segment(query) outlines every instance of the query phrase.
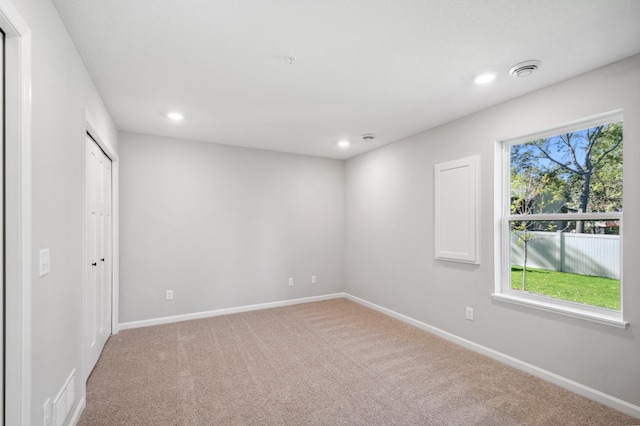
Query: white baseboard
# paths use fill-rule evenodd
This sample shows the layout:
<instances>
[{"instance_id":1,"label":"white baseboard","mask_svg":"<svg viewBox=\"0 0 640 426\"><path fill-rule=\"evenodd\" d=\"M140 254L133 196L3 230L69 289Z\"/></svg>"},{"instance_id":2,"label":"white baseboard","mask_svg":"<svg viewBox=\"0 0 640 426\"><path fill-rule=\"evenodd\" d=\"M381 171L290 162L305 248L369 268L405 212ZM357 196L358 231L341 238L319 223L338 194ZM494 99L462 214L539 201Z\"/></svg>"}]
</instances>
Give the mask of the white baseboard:
<instances>
[{"instance_id":1,"label":"white baseboard","mask_svg":"<svg viewBox=\"0 0 640 426\"><path fill-rule=\"evenodd\" d=\"M552 383L570 391L634 417L640 419L640 407L620 399L543 369L489 348L478 344L404 315L349 294L345 293L346 298L423 330L443 338L449 341L537 377Z\"/></svg>"},{"instance_id":2,"label":"white baseboard","mask_svg":"<svg viewBox=\"0 0 640 426\"><path fill-rule=\"evenodd\" d=\"M80 417L86 406L86 399L84 396L80 401L69 422L69 426L76 426L79 421Z\"/></svg>"},{"instance_id":3,"label":"white baseboard","mask_svg":"<svg viewBox=\"0 0 640 426\"><path fill-rule=\"evenodd\" d=\"M320 301L346 297L346 293L334 293L325 295L302 298L279 301L252 305L201 312L146 320L121 323L118 325L118 329L123 330L158 325L211 317L257 310L273 308Z\"/></svg>"}]
</instances>

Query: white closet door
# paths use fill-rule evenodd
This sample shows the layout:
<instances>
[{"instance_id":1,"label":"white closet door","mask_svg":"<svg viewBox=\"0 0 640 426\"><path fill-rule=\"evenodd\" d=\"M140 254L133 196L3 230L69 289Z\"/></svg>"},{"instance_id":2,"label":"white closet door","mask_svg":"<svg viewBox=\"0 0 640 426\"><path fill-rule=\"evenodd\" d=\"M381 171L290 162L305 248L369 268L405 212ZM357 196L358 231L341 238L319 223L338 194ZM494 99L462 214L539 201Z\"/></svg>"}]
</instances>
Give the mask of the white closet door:
<instances>
[{"instance_id":1,"label":"white closet door","mask_svg":"<svg viewBox=\"0 0 640 426\"><path fill-rule=\"evenodd\" d=\"M88 231L87 258L89 263L85 294L85 381L94 367L111 332L111 289L112 283L111 266L112 262L111 243L112 238L111 185L111 162L94 141L87 134L87 162L86 167L87 177L87 221Z\"/></svg>"}]
</instances>

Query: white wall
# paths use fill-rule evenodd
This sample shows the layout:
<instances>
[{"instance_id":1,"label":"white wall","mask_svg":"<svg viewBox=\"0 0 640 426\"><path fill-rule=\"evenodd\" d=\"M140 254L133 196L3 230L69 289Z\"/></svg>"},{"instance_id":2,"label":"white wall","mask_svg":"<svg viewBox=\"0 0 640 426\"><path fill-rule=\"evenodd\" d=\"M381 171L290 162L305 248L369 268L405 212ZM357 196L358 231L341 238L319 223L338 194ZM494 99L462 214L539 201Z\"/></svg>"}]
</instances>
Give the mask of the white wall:
<instances>
[{"instance_id":1,"label":"white wall","mask_svg":"<svg viewBox=\"0 0 640 426\"><path fill-rule=\"evenodd\" d=\"M344 226L344 165L342 161L121 132L120 143L121 218L120 223L121 264L120 269L120 319L122 323L333 293L343 290ZM174 290L174 300L165 301L166 289ZM310 284L311 275L317 275L317 284ZM293 287L288 286L288 277L296 279Z\"/></svg>"},{"instance_id":2,"label":"white wall","mask_svg":"<svg viewBox=\"0 0 640 426\"><path fill-rule=\"evenodd\" d=\"M636 56L414 136L346 161L346 245L345 272L346 292L601 391L640 406L640 337L637 332L640 321L640 220L640 119L640 56ZM613 110L624 108L624 149L624 313L631 326L624 330L494 301L490 298L494 288L494 151L495 141L523 135L577 119ZM482 261L480 266L460 264L434 260L433 168L434 164L476 154L481 155L481 239ZM475 308L475 321L465 320L465 306Z\"/></svg>"},{"instance_id":3,"label":"white wall","mask_svg":"<svg viewBox=\"0 0 640 426\"><path fill-rule=\"evenodd\" d=\"M87 108L98 130L108 142L117 149L117 131L53 5L49 0L12 0L14 5L32 32L32 183L33 187L32 270L32 381L31 424L42 424L42 405L46 398L54 398L73 369L77 369L75 410L81 396L81 330L82 308L81 300L82 220L82 145L84 141L83 110ZM44 248L51 248L51 274L38 279L38 251Z\"/></svg>"}]
</instances>

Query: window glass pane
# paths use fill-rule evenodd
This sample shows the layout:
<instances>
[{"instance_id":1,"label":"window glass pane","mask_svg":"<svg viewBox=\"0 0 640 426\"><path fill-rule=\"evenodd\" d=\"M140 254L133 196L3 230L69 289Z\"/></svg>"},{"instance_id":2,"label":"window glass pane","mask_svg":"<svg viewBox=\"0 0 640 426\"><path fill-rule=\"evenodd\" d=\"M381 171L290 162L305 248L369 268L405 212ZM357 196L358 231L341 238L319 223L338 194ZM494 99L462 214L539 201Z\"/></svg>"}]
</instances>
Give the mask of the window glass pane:
<instances>
[{"instance_id":1,"label":"window glass pane","mask_svg":"<svg viewBox=\"0 0 640 426\"><path fill-rule=\"evenodd\" d=\"M512 145L510 151L511 174L510 179L511 214L570 213L593 212L622 212L623 126L622 122L616 122L521 144ZM578 222L576 232L585 232L581 222Z\"/></svg>"},{"instance_id":2,"label":"window glass pane","mask_svg":"<svg viewBox=\"0 0 640 426\"><path fill-rule=\"evenodd\" d=\"M620 224L617 219L592 221L510 221L510 243L509 252L511 271L510 289L538 294L557 299L616 310L620 310ZM581 227L584 232L575 232Z\"/></svg>"}]
</instances>

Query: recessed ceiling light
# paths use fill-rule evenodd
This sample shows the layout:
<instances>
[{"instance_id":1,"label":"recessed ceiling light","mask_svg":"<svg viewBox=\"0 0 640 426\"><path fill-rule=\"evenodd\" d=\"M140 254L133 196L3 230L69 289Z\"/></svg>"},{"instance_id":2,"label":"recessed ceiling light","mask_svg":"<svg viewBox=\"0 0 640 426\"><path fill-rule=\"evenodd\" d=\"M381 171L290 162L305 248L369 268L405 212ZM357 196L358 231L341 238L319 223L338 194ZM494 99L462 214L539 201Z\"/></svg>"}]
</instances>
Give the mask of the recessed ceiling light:
<instances>
[{"instance_id":1,"label":"recessed ceiling light","mask_svg":"<svg viewBox=\"0 0 640 426\"><path fill-rule=\"evenodd\" d=\"M497 75L493 72L484 72L479 74L474 77L474 82L477 84L486 84L491 82L495 80L496 76Z\"/></svg>"},{"instance_id":2,"label":"recessed ceiling light","mask_svg":"<svg viewBox=\"0 0 640 426\"><path fill-rule=\"evenodd\" d=\"M180 121L184 119L184 118L183 114L176 112L169 112L167 115L168 118L174 121Z\"/></svg>"},{"instance_id":3,"label":"recessed ceiling light","mask_svg":"<svg viewBox=\"0 0 640 426\"><path fill-rule=\"evenodd\" d=\"M350 146L350 142L347 140L341 140L338 142L338 146L342 148L346 148Z\"/></svg>"}]
</instances>

